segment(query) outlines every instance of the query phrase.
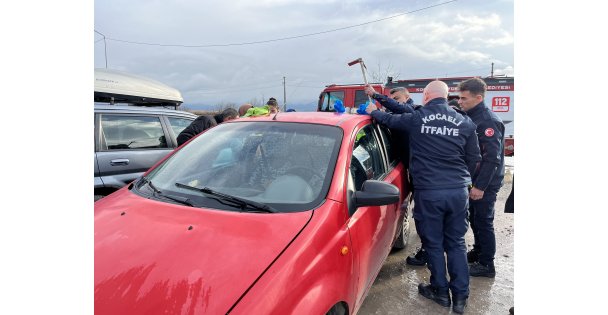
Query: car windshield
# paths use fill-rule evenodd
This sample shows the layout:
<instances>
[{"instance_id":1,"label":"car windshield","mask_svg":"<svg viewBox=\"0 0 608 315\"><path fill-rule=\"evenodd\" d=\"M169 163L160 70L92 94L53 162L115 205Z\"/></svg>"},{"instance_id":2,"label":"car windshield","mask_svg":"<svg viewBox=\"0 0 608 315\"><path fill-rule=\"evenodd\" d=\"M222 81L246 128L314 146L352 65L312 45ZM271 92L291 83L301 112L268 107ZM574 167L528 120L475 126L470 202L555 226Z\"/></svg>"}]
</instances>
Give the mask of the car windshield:
<instances>
[{"instance_id":1,"label":"car windshield","mask_svg":"<svg viewBox=\"0 0 608 315\"><path fill-rule=\"evenodd\" d=\"M244 207L238 207L232 202L226 202L226 198L222 199L205 192L211 191L268 206L277 212L293 212L310 210L320 205L327 195L343 134L339 127L305 123L273 122L250 122L224 123L207 131L181 149L146 176L163 194L189 199L195 204L210 208L235 211L242 211ZM142 184L136 188L140 193L150 195Z\"/></svg>"}]
</instances>

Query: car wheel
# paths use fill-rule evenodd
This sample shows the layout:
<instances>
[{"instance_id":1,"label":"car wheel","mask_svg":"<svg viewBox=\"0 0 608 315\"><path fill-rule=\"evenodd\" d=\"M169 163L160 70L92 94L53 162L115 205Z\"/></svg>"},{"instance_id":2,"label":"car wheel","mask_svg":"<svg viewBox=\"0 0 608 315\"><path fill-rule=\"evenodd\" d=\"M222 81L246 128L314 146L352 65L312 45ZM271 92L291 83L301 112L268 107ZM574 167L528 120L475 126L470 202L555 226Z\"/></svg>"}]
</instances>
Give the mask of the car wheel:
<instances>
[{"instance_id":1,"label":"car wheel","mask_svg":"<svg viewBox=\"0 0 608 315\"><path fill-rule=\"evenodd\" d=\"M344 306L340 303L336 304L325 314L328 315L347 315L347 312Z\"/></svg>"},{"instance_id":2,"label":"car wheel","mask_svg":"<svg viewBox=\"0 0 608 315\"><path fill-rule=\"evenodd\" d=\"M403 217L403 221L401 226L401 230L398 237L394 243L393 248L398 249L403 249L407 246L408 238L409 240L410 227L411 209L410 202L405 202L402 206L405 212Z\"/></svg>"}]
</instances>

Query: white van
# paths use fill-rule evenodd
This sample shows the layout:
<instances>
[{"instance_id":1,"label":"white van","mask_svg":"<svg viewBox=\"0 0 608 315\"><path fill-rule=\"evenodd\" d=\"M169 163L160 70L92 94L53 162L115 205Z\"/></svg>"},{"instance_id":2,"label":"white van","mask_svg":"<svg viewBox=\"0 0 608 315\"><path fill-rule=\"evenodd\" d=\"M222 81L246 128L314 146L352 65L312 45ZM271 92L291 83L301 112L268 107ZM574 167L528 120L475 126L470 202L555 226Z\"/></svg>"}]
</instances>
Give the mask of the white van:
<instances>
[{"instance_id":1,"label":"white van","mask_svg":"<svg viewBox=\"0 0 608 315\"><path fill-rule=\"evenodd\" d=\"M137 178L178 146L176 136L197 117L193 113L165 108L172 107L176 109L183 101L181 93L176 89L151 79L115 70L95 69L95 86L94 95L95 103L94 128L95 143L94 162L95 186L94 191L95 201L121 188Z\"/></svg>"}]
</instances>

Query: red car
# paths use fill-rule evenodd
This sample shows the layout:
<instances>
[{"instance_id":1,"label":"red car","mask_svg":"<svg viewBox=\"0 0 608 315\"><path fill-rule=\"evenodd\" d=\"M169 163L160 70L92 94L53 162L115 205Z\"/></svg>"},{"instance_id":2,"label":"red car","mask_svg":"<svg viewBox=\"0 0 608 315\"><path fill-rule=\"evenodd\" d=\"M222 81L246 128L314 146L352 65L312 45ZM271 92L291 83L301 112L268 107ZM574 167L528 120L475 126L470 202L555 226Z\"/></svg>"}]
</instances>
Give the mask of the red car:
<instances>
[{"instance_id":1,"label":"red car","mask_svg":"<svg viewBox=\"0 0 608 315\"><path fill-rule=\"evenodd\" d=\"M267 117L238 119L207 130L176 150L131 184L95 203L95 314L356 314L392 247L405 248L409 229L409 194L406 170L396 158L395 146L391 144L390 131L372 122L370 116L318 112L312 113L293 112Z\"/></svg>"}]
</instances>

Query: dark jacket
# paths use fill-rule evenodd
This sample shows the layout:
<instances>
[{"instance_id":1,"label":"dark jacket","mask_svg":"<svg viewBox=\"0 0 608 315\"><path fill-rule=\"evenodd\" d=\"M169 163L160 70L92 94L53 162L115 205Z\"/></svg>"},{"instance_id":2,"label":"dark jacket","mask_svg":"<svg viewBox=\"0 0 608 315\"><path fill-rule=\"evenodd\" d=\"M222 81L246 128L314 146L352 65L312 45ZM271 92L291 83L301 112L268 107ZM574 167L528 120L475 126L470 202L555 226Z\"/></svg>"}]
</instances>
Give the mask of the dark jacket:
<instances>
[{"instance_id":1,"label":"dark jacket","mask_svg":"<svg viewBox=\"0 0 608 315\"><path fill-rule=\"evenodd\" d=\"M505 128L501 119L485 105L483 101L473 108L467 111L467 114L477 126L476 130L482 158L478 171L473 175L473 186L481 190L485 191L488 187L498 189L502 186L504 177L504 134Z\"/></svg>"},{"instance_id":2,"label":"dark jacket","mask_svg":"<svg viewBox=\"0 0 608 315\"><path fill-rule=\"evenodd\" d=\"M198 117L193 121L192 121L190 125L184 129L180 133L177 137L177 141L180 146L187 141L205 130L215 126L218 124L214 116L207 115L203 115Z\"/></svg>"},{"instance_id":3,"label":"dark jacket","mask_svg":"<svg viewBox=\"0 0 608 315\"><path fill-rule=\"evenodd\" d=\"M385 108L390 112L395 114L410 113L414 112L414 104L412 99L410 97L404 104L382 94L374 93L372 98L376 100ZM391 134L394 139L393 143L398 157L404 164L406 168L409 168L410 151L409 136L406 131L398 130L391 130Z\"/></svg>"},{"instance_id":4,"label":"dark jacket","mask_svg":"<svg viewBox=\"0 0 608 315\"><path fill-rule=\"evenodd\" d=\"M459 113L447 105L447 98L437 98L430 101L424 106L417 109L412 113L396 114L390 114L376 110L371 113L372 117L382 124L392 129L405 130L409 132L411 156L410 163L410 169L415 189L446 189L466 187L471 184L471 175L481 157L474 125L470 118Z\"/></svg>"},{"instance_id":5,"label":"dark jacket","mask_svg":"<svg viewBox=\"0 0 608 315\"><path fill-rule=\"evenodd\" d=\"M412 113L417 105L414 105L413 100L410 98L404 103L397 102L397 101L385 95L376 93L371 97L376 100L385 108L389 111L395 114Z\"/></svg>"}]
</instances>

